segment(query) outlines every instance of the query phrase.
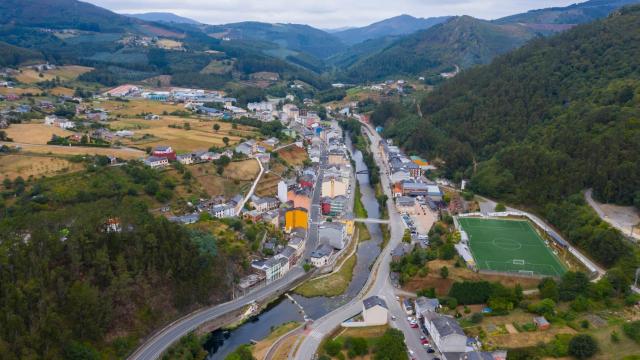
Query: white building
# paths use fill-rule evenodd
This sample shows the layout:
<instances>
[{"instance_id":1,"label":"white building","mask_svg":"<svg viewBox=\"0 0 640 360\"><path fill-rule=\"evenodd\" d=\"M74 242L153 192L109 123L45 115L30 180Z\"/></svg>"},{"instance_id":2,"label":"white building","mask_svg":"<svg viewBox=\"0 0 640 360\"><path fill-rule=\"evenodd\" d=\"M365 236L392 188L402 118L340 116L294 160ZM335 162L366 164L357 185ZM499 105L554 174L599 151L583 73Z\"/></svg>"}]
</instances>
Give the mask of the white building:
<instances>
[{"instance_id":1,"label":"white building","mask_svg":"<svg viewBox=\"0 0 640 360\"><path fill-rule=\"evenodd\" d=\"M236 215L235 207L232 206L227 204L221 204L219 205L213 206L210 211L211 215L217 218L223 218L232 217Z\"/></svg>"},{"instance_id":2,"label":"white building","mask_svg":"<svg viewBox=\"0 0 640 360\"><path fill-rule=\"evenodd\" d=\"M252 267L259 272L263 273L265 277L267 283L280 279L289 269L289 264L287 258L279 258L273 257L266 260L255 261L252 263Z\"/></svg>"},{"instance_id":3,"label":"white building","mask_svg":"<svg viewBox=\"0 0 640 360\"><path fill-rule=\"evenodd\" d=\"M376 326L383 325L387 324L388 318L388 308L386 302L381 298L377 296L373 296L363 300L363 315L364 323L368 326Z\"/></svg>"},{"instance_id":4,"label":"white building","mask_svg":"<svg viewBox=\"0 0 640 360\"><path fill-rule=\"evenodd\" d=\"M288 200L288 188L286 182L285 182L281 180L278 184L277 191L277 196L281 203L286 203Z\"/></svg>"},{"instance_id":5,"label":"white building","mask_svg":"<svg viewBox=\"0 0 640 360\"><path fill-rule=\"evenodd\" d=\"M318 226L319 240L319 244L326 244L331 246L337 249L342 249L346 246L347 235L346 228L345 224L338 222L325 222Z\"/></svg>"},{"instance_id":6,"label":"white building","mask_svg":"<svg viewBox=\"0 0 640 360\"><path fill-rule=\"evenodd\" d=\"M153 168L157 168L162 167L169 166L169 162L167 158L163 157L150 156L144 160L145 165L149 166Z\"/></svg>"},{"instance_id":7,"label":"white building","mask_svg":"<svg viewBox=\"0 0 640 360\"><path fill-rule=\"evenodd\" d=\"M266 111L271 112L274 110L272 102L264 101L262 102L258 102L248 103L246 108L250 111L257 112L261 112Z\"/></svg>"},{"instance_id":8,"label":"white building","mask_svg":"<svg viewBox=\"0 0 640 360\"><path fill-rule=\"evenodd\" d=\"M462 353L466 351L467 337L461 327L453 317L443 315L433 312L427 312L424 316L424 323L425 327L431 336L437 347L442 353Z\"/></svg>"},{"instance_id":9,"label":"white building","mask_svg":"<svg viewBox=\"0 0 640 360\"><path fill-rule=\"evenodd\" d=\"M312 265L316 267L321 267L327 264L334 250L329 245L325 244L321 244L311 253L310 257Z\"/></svg>"}]
</instances>

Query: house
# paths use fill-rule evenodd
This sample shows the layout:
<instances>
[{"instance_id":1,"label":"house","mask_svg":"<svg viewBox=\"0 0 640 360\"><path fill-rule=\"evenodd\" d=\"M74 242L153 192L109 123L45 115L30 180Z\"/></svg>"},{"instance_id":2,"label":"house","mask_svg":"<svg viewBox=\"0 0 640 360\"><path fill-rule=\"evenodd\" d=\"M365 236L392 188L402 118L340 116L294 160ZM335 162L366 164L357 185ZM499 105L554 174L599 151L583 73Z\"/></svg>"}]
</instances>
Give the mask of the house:
<instances>
[{"instance_id":1,"label":"house","mask_svg":"<svg viewBox=\"0 0 640 360\"><path fill-rule=\"evenodd\" d=\"M251 102L247 104L247 108L249 111L256 112L268 111L270 112L274 110L273 108L273 104L271 102L265 101L261 101L263 102Z\"/></svg>"},{"instance_id":2,"label":"house","mask_svg":"<svg viewBox=\"0 0 640 360\"><path fill-rule=\"evenodd\" d=\"M424 317L424 325L434 342L437 348L443 353L461 353L466 351L467 337L461 327L453 317L443 315L433 312L427 312Z\"/></svg>"},{"instance_id":3,"label":"house","mask_svg":"<svg viewBox=\"0 0 640 360\"><path fill-rule=\"evenodd\" d=\"M145 116L145 120L160 120L160 116L158 115L152 114L148 114L146 115Z\"/></svg>"},{"instance_id":4,"label":"house","mask_svg":"<svg viewBox=\"0 0 640 360\"><path fill-rule=\"evenodd\" d=\"M430 185L421 182L407 181L403 181L399 184L401 184L402 191L402 195L407 196L425 196L428 194Z\"/></svg>"},{"instance_id":5,"label":"house","mask_svg":"<svg viewBox=\"0 0 640 360\"><path fill-rule=\"evenodd\" d=\"M104 111L93 111L85 114L86 119L92 121L106 121L108 118L108 113Z\"/></svg>"},{"instance_id":6,"label":"house","mask_svg":"<svg viewBox=\"0 0 640 360\"><path fill-rule=\"evenodd\" d=\"M303 236L300 236L296 234L291 237L286 247L290 247L294 249L298 258L301 257L304 251L305 245L305 241Z\"/></svg>"},{"instance_id":7,"label":"house","mask_svg":"<svg viewBox=\"0 0 640 360\"><path fill-rule=\"evenodd\" d=\"M174 150L173 150L171 146L157 146L152 150L152 155L156 157L163 157L168 159L169 160L176 160L176 154Z\"/></svg>"},{"instance_id":8,"label":"house","mask_svg":"<svg viewBox=\"0 0 640 360\"><path fill-rule=\"evenodd\" d=\"M424 317L427 312L436 312L436 310L440 308L440 304L438 299L434 298L434 299L423 297L418 297L415 301L415 314L419 317Z\"/></svg>"},{"instance_id":9,"label":"house","mask_svg":"<svg viewBox=\"0 0 640 360\"><path fill-rule=\"evenodd\" d=\"M62 129L71 129L75 127L75 123L65 118L59 117L55 115L49 115L45 117L45 125L54 126L58 127Z\"/></svg>"},{"instance_id":10,"label":"house","mask_svg":"<svg viewBox=\"0 0 640 360\"><path fill-rule=\"evenodd\" d=\"M239 144L235 147L235 151L236 153L240 153L248 156L252 155L254 151L254 146L248 143L248 142L244 142L240 144Z\"/></svg>"},{"instance_id":11,"label":"house","mask_svg":"<svg viewBox=\"0 0 640 360\"><path fill-rule=\"evenodd\" d=\"M338 222L324 222L318 226L319 242L321 244L327 244L339 250L344 248L346 244L347 239L347 235L346 228L345 224Z\"/></svg>"},{"instance_id":12,"label":"house","mask_svg":"<svg viewBox=\"0 0 640 360\"><path fill-rule=\"evenodd\" d=\"M396 205L398 212L406 214L415 214L416 212L416 202L414 198L406 196L401 196L396 198Z\"/></svg>"},{"instance_id":13,"label":"house","mask_svg":"<svg viewBox=\"0 0 640 360\"><path fill-rule=\"evenodd\" d=\"M235 207L230 204L219 204L221 205L216 205L211 208L209 212L213 216L217 218L226 218L236 216L236 214Z\"/></svg>"},{"instance_id":14,"label":"house","mask_svg":"<svg viewBox=\"0 0 640 360\"><path fill-rule=\"evenodd\" d=\"M281 257L287 259L288 263L288 268L290 269L295 266L299 258L299 256L295 248L294 248L290 246L286 246L280 253L275 256L277 257Z\"/></svg>"},{"instance_id":15,"label":"house","mask_svg":"<svg viewBox=\"0 0 640 360\"><path fill-rule=\"evenodd\" d=\"M272 148L278 145L279 144L279 140L277 138L273 137L262 142L267 146L272 147Z\"/></svg>"},{"instance_id":16,"label":"house","mask_svg":"<svg viewBox=\"0 0 640 360\"><path fill-rule=\"evenodd\" d=\"M267 283L280 279L289 269L289 262L284 258L279 258L273 257L266 260L260 260L252 262L252 268L265 277Z\"/></svg>"},{"instance_id":17,"label":"house","mask_svg":"<svg viewBox=\"0 0 640 360\"><path fill-rule=\"evenodd\" d=\"M308 210L303 208L295 208L286 210L285 215L285 221L284 232L291 232L293 229L300 228L304 229L306 231L308 228L308 224L309 220L308 215Z\"/></svg>"},{"instance_id":18,"label":"house","mask_svg":"<svg viewBox=\"0 0 640 360\"><path fill-rule=\"evenodd\" d=\"M276 198L268 197L264 197L262 198L257 198L250 203L255 209L261 212L263 212L274 209L278 207L278 201Z\"/></svg>"},{"instance_id":19,"label":"house","mask_svg":"<svg viewBox=\"0 0 640 360\"><path fill-rule=\"evenodd\" d=\"M144 160L144 164L153 168L158 168L162 167L169 166L169 162L167 158L165 157L150 156Z\"/></svg>"},{"instance_id":20,"label":"house","mask_svg":"<svg viewBox=\"0 0 640 360\"><path fill-rule=\"evenodd\" d=\"M537 316L539 317L534 317L533 321L536 326L539 330L546 330L550 328L550 324L544 316Z\"/></svg>"},{"instance_id":21,"label":"house","mask_svg":"<svg viewBox=\"0 0 640 360\"><path fill-rule=\"evenodd\" d=\"M321 244L312 252L310 256L311 264L316 267L321 267L327 264L333 252L333 248L326 244Z\"/></svg>"},{"instance_id":22,"label":"house","mask_svg":"<svg viewBox=\"0 0 640 360\"><path fill-rule=\"evenodd\" d=\"M383 325L387 324L388 318L388 307L384 299L377 296L373 296L363 300L363 311L362 313L365 325L367 326L376 326Z\"/></svg>"},{"instance_id":23,"label":"house","mask_svg":"<svg viewBox=\"0 0 640 360\"><path fill-rule=\"evenodd\" d=\"M190 154L183 154L177 155L177 161L184 165L189 165L194 163L194 159L193 154L189 153Z\"/></svg>"}]
</instances>

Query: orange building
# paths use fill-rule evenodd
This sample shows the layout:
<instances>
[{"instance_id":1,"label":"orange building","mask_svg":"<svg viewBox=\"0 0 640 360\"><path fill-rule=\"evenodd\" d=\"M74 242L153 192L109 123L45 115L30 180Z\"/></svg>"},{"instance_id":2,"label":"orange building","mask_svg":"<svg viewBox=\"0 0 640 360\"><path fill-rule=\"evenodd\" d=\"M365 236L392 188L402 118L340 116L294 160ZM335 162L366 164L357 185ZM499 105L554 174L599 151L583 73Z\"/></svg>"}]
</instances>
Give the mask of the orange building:
<instances>
[{"instance_id":1,"label":"orange building","mask_svg":"<svg viewBox=\"0 0 640 360\"><path fill-rule=\"evenodd\" d=\"M289 232L295 228L302 228L306 230L308 229L308 211L303 208L294 208L286 211L285 216L285 232Z\"/></svg>"},{"instance_id":2,"label":"orange building","mask_svg":"<svg viewBox=\"0 0 640 360\"><path fill-rule=\"evenodd\" d=\"M289 190L287 195L287 199L293 203L293 208L303 208L310 212L311 206L311 191L305 188L299 189Z\"/></svg>"}]
</instances>

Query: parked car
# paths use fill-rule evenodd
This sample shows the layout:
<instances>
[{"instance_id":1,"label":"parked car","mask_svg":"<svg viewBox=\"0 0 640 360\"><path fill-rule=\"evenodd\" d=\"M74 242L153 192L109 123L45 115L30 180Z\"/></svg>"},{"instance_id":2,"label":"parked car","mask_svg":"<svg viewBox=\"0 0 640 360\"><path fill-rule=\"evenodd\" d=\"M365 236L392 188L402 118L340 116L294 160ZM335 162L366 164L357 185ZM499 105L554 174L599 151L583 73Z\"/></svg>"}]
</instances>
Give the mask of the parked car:
<instances>
[{"instance_id":1,"label":"parked car","mask_svg":"<svg viewBox=\"0 0 640 360\"><path fill-rule=\"evenodd\" d=\"M435 353L435 350L433 348L429 347L428 349L427 347L427 353Z\"/></svg>"}]
</instances>

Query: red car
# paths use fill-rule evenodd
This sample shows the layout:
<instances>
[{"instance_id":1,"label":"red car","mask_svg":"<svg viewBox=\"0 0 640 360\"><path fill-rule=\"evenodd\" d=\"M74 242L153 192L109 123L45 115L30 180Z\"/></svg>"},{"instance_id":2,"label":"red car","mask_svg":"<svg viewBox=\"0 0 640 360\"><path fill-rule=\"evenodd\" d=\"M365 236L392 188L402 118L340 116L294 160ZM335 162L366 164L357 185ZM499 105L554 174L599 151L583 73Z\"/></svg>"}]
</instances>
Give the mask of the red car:
<instances>
[{"instance_id":1,"label":"red car","mask_svg":"<svg viewBox=\"0 0 640 360\"><path fill-rule=\"evenodd\" d=\"M430 343L429 342L426 338L422 338L424 339L421 339L421 343L422 345L426 345Z\"/></svg>"},{"instance_id":2,"label":"red car","mask_svg":"<svg viewBox=\"0 0 640 360\"><path fill-rule=\"evenodd\" d=\"M410 326L412 328L418 328L418 324L416 323L411 323Z\"/></svg>"}]
</instances>

